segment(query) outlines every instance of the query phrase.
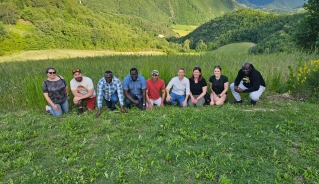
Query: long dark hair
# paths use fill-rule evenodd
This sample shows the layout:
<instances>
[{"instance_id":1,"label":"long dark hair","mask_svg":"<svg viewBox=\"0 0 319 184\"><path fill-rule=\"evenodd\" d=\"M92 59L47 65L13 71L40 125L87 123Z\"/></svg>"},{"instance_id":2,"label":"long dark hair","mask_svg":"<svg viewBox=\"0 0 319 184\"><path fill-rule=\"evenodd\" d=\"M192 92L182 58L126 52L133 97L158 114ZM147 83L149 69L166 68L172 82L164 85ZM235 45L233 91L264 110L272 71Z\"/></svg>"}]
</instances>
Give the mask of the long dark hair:
<instances>
[{"instance_id":1,"label":"long dark hair","mask_svg":"<svg viewBox=\"0 0 319 184\"><path fill-rule=\"evenodd\" d=\"M200 73L198 80L199 81L201 81L203 79L201 69L200 67L194 67L193 72L196 70L198 70ZM194 78L193 73L191 78L194 82Z\"/></svg>"}]
</instances>

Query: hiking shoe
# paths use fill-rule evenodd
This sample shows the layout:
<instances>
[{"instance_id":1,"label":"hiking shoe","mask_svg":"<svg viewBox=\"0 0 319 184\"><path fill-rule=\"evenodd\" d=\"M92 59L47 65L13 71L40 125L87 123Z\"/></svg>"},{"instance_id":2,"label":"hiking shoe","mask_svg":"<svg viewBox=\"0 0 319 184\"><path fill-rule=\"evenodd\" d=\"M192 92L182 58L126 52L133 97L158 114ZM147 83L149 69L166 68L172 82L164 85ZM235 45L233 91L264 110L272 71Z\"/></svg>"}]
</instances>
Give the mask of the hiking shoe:
<instances>
[{"instance_id":1,"label":"hiking shoe","mask_svg":"<svg viewBox=\"0 0 319 184\"><path fill-rule=\"evenodd\" d=\"M234 104L241 104L242 102L242 100L238 101L235 101Z\"/></svg>"},{"instance_id":2,"label":"hiking shoe","mask_svg":"<svg viewBox=\"0 0 319 184\"><path fill-rule=\"evenodd\" d=\"M50 106L46 105L45 108L46 115L47 114L51 114L50 109L51 109Z\"/></svg>"},{"instance_id":3,"label":"hiking shoe","mask_svg":"<svg viewBox=\"0 0 319 184\"><path fill-rule=\"evenodd\" d=\"M112 108L114 107L110 108L112 112L113 111L118 109L116 107Z\"/></svg>"},{"instance_id":4,"label":"hiking shoe","mask_svg":"<svg viewBox=\"0 0 319 184\"><path fill-rule=\"evenodd\" d=\"M254 106L256 105L257 101L255 101L251 100L250 104Z\"/></svg>"},{"instance_id":5,"label":"hiking shoe","mask_svg":"<svg viewBox=\"0 0 319 184\"><path fill-rule=\"evenodd\" d=\"M84 112L83 108L78 108L77 114L79 115L83 113Z\"/></svg>"}]
</instances>

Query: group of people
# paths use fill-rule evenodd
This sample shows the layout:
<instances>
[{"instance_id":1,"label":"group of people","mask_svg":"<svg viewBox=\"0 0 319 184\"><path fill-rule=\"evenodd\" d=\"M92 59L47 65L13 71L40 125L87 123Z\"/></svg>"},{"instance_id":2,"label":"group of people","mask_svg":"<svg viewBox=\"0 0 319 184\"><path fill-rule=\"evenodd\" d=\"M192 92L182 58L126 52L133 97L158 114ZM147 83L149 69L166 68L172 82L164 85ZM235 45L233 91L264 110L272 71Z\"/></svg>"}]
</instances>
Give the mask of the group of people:
<instances>
[{"instance_id":1,"label":"group of people","mask_svg":"<svg viewBox=\"0 0 319 184\"><path fill-rule=\"evenodd\" d=\"M203 106L208 100L210 105L222 105L226 100L229 87L235 99L235 103L242 103L240 93L250 93L251 103L254 106L264 91L266 86L263 78L259 71L257 71L251 63L245 62L240 69L234 82L229 85L227 76L222 75L222 70L220 66L214 66L214 75L209 78L211 95L207 93L207 83L205 79L202 75L200 67L194 67L192 75L189 79L185 77L185 70L179 67L177 76L172 78L166 87L165 82L159 78L159 71L154 69L151 73L152 77L147 80L140 74L136 68L130 68L130 75L126 76L123 81L123 86L119 79L113 75L112 71L109 70L105 71L104 76L98 81L97 88L97 92L95 92L93 81L88 77L82 75L82 71L78 68L72 70L74 78L70 81L71 91L74 97L73 102L78 108L78 114L83 114L83 109L82 102L86 101L87 109L90 111L95 109L95 104L97 103L97 116L101 115L102 102L104 100L107 107L112 111L116 109L115 105L119 102L121 112L126 113L127 111L124 107L130 109L132 105L136 105L140 110L151 109L155 106L164 106L165 102L173 105L178 103L180 107L195 106ZM64 113L68 113L68 99L69 101L68 87L64 78L56 74L56 70L51 66L46 69L47 78L42 85L42 89L44 96L48 103L46 107L47 113L56 116L60 116Z\"/></svg>"}]
</instances>

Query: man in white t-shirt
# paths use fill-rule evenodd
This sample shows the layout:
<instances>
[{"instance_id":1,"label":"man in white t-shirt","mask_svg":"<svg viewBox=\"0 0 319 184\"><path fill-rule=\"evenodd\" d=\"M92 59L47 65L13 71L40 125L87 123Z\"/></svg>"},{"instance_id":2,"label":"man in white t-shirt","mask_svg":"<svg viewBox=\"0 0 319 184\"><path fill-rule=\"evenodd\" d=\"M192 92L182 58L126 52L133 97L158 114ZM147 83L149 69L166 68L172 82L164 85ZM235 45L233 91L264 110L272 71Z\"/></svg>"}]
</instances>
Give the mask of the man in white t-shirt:
<instances>
[{"instance_id":1,"label":"man in white t-shirt","mask_svg":"<svg viewBox=\"0 0 319 184\"><path fill-rule=\"evenodd\" d=\"M77 68L73 70L72 71L74 78L70 81L70 85L72 92L72 93L74 96L73 101L76 106L78 106L78 114L82 114L83 112L82 102L84 99L87 103L87 106L88 110L94 110L96 101L96 94L94 88L93 82L92 81L89 77L83 76L81 70L78 68Z\"/></svg>"}]
</instances>

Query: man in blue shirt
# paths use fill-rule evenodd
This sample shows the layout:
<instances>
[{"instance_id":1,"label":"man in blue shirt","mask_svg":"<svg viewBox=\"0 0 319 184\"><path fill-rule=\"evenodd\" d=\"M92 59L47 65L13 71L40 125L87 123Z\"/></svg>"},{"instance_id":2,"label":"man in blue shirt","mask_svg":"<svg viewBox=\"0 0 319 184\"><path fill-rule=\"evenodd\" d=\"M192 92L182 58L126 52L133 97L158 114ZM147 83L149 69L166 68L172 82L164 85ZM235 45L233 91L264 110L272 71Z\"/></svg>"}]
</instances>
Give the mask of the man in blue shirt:
<instances>
[{"instance_id":1,"label":"man in blue shirt","mask_svg":"<svg viewBox=\"0 0 319 184\"><path fill-rule=\"evenodd\" d=\"M107 70L104 75L104 77L99 80L97 87L97 99L98 111L96 115L96 117L100 116L101 112L102 104L103 97L106 103L106 106L112 110L116 109L115 105L119 100L121 108L121 112L125 113L127 112L124 108L124 101L121 82L118 78L114 77L111 71Z\"/></svg>"},{"instance_id":2,"label":"man in blue shirt","mask_svg":"<svg viewBox=\"0 0 319 184\"><path fill-rule=\"evenodd\" d=\"M138 74L138 70L135 68L131 68L130 71L130 75L129 75L124 78L124 82L123 86L125 97L126 95L125 102L128 108L131 108L131 103L136 104L139 109L144 110L146 109L146 81L144 77Z\"/></svg>"}]
</instances>

